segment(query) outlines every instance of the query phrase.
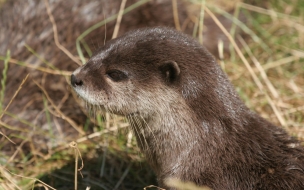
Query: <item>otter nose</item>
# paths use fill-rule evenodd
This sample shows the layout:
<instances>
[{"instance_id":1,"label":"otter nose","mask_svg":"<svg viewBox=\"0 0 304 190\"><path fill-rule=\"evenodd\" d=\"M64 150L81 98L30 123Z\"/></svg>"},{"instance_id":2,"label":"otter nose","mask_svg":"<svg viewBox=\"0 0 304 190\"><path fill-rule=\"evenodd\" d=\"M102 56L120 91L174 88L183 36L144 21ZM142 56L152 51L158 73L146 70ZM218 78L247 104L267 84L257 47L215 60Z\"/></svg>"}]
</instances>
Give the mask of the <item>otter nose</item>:
<instances>
[{"instance_id":1,"label":"otter nose","mask_svg":"<svg viewBox=\"0 0 304 190\"><path fill-rule=\"evenodd\" d=\"M82 86L83 85L83 81L81 79L77 79L75 75L73 73L71 76L71 85L74 87L78 86Z\"/></svg>"}]
</instances>

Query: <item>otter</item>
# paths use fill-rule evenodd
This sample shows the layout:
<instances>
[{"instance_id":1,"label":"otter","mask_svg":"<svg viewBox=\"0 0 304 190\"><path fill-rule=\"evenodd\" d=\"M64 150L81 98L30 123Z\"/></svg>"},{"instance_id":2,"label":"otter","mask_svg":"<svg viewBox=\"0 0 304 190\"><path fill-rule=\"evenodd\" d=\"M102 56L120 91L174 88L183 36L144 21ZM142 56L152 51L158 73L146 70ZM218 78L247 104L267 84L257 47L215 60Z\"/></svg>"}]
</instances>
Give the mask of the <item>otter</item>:
<instances>
[{"instance_id":1,"label":"otter","mask_svg":"<svg viewBox=\"0 0 304 190\"><path fill-rule=\"evenodd\" d=\"M71 84L76 92L87 102L102 108L112 113L126 116L137 139L138 145L156 174L160 187L167 189L173 189L166 185L166 180L170 178L176 178L185 182L189 181L201 186L207 186L215 190L274 189L290 189L297 190L304 189L304 151L301 142L290 136L282 129L264 119L245 106L227 77L211 54L193 38L170 28L157 27L134 30L108 42L95 53L86 64L75 70L71 77Z\"/></svg>"}]
</instances>

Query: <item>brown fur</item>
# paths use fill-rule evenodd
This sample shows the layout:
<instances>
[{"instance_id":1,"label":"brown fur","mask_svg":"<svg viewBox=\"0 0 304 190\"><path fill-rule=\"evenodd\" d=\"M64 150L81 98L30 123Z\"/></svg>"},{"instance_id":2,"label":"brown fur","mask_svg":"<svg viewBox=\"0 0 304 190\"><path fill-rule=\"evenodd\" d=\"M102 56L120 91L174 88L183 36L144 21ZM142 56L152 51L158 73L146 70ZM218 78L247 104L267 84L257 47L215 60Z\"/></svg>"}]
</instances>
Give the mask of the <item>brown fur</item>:
<instances>
[{"instance_id":1,"label":"brown fur","mask_svg":"<svg viewBox=\"0 0 304 190\"><path fill-rule=\"evenodd\" d=\"M183 34L167 28L149 28L134 31L109 42L92 56L87 64L75 71L72 77L72 84L76 91L86 100L93 104L99 105L112 112L118 114L126 115L129 120L136 135L138 143L158 177L161 187L171 189L164 185L164 181L171 176L185 181L191 181L199 185L206 185L213 189L231 189L235 190L252 189L304 189L304 150L298 141L288 135L285 131L270 123L248 109L242 102L224 73L211 55L195 40ZM117 72L113 77L113 70L118 70L124 73Z\"/></svg>"}]
</instances>

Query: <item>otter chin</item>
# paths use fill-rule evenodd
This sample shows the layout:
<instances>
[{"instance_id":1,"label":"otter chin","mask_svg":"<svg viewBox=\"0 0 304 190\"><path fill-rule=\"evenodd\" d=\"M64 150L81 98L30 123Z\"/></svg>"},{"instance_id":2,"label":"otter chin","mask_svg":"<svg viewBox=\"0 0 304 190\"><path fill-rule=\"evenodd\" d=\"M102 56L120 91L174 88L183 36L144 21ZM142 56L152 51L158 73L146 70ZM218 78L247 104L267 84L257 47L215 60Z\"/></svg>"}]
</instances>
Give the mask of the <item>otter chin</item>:
<instances>
[{"instance_id":1,"label":"otter chin","mask_svg":"<svg viewBox=\"0 0 304 190\"><path fill-rule=\"evenodd\" d=\"M299 141L289 135L282 129L267 121L247 108L241 100L227 77L211 54L194 39L173 29L160 27L135 30L108 42L93 55L86 64L74 71L71 77L71 84L76 92L86 101L92 104L97 105L112 113L126 116L135 135L139 146L158 178L159 186L168 190L173 188L166 186L165 181L170 178L175 178L186 182L190 181L199 186L207 186L215 190L274 189L304 189L304 150Z\"/></svg>"}]
</instances>

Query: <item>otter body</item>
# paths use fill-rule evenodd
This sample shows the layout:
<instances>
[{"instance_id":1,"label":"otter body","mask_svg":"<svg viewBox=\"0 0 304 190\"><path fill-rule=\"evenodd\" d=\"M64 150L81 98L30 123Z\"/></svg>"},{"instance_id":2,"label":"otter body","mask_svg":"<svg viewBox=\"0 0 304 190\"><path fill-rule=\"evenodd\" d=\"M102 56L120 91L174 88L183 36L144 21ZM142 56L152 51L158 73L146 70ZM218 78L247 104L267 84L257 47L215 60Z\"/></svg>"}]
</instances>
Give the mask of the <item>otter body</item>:
<instances>
[{"instance_id":1,"label":"otter body","mask_svg":"<svg viewBox=\"0 0 304 190\"><path fill-rule=\"evenodd\" d=\"M108 42L94 54L86 64L75 71L71 77L71 83L77 93L85 100L93 105L97 105L113 113L126 116L130 122L132 129L136 136L138 144L158 177L159 185L164 188L169 189L164 182L169 178L177 178L183 181L190 181L202 186L207 186L215 190L274 189L304 189L304 150L298 141L289 136L285 131L262 118L248 109L242 102L225 74L210 53L194 39L172 29L158 27L135 30Z\"/></svg>"}]
</instances>

